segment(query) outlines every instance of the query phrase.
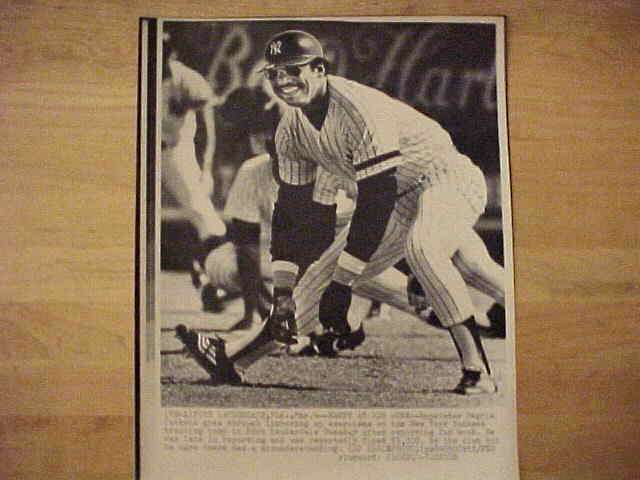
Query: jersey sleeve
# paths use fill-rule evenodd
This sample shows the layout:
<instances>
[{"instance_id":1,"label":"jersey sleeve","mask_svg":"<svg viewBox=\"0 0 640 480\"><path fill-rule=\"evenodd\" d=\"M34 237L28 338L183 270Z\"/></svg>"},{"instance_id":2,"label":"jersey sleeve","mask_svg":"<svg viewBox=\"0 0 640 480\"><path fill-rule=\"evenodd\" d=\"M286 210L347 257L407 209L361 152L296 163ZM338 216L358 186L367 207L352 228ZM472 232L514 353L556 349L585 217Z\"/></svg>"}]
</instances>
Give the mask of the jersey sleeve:
<instances>
[{"instance_id":1,"label":"jersey sleeve","mask_svg":"<svg viewBox=\"0 0 640 480\"><path fill-rule=\"evenodd\" d=\"M280 180L286 184L299 186L311 184L316 178L316 163L304 158L296 147L290 127L288 124L288 117L285 115L279 125L275 137L275 143L278 161L278 169Z\"/></svg>"},{"instance_id":2,"label":"jersey sleeve","mask_svg":"<svg viewBox=\"0 0 640 480\"><path fill-rule=\"evenodd\" d=\"M344 117L344 124L343 129L347 135L349 157L355 170L356 182L393 168L401 163L401 155L399 149L399 135L397 122L395 116L391 110L384 107L389 103L389 99L385 102L380 102L371 97L370 101L363 100L352 106L351 115Z\"/></svg>"}]
</instances>

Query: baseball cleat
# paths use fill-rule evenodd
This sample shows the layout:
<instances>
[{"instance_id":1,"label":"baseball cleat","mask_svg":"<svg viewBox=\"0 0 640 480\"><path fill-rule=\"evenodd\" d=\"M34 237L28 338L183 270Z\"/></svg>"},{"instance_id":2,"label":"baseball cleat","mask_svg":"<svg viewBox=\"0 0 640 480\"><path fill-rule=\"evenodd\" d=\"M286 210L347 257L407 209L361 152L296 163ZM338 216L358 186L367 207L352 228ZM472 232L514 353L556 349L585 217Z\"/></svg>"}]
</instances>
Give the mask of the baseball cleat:
<instances>
[{"instance_id":1,"label":"baseball cleat","mask_svg":"<svg viewBox=\"0 0 640 480\"><path fill-rule=\"evenodd\" d=\"M342 351L347 350L353 350L362 344L366 337L362 323L357 330L344 335L339 336L332 332L325 332L321 334L312 333L307 337L300 337L298 341L302 347L297 349L290 347L290 353L305 356L318 356L334 358Z\"/></svg>"},{"instance_id":2,"label":"baseball cleat","mask_svg":"<svg viewBox=\"0 0 640 480\"><path fill-rule=\"evenodd\" d=\"M183 344L187 353L210 375L213 384L242 384L242 378L226 355L224 341L215 337L207 337L180 324L176 328L176 336Z\"/></svg>"},{"instance_id":3,"label":"baseball cleat","mask_svg":"<svg viewBox=\"0 0 640 480\"><path fill-rule=\"evenodd\" d=\"M452 392L464 395L487 394L491 394L497 392L497 385L491 376L487 373L473 370L463 369L463 376L458 384Z\"/></svg>"}]
</instances>

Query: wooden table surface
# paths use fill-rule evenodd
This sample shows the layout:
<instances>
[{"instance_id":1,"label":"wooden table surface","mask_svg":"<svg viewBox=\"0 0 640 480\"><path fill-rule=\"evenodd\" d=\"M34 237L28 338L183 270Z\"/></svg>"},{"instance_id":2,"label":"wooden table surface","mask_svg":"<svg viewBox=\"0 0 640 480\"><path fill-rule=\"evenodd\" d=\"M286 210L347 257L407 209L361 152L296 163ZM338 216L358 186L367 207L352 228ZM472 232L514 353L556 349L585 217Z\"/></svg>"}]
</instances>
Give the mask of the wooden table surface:
<instances>
[{"instance_id":1,"label":"wooden table surface","mask_svg":"<svg viewBox=\"0 0 640 480\"><path fill-rule=\"evenodd\" d=\"M2 335L0 360L0 478L129 479L132 468L133 319L137 62L138 16L213 17L316 15L507 15L507 74L516 274L519 447L522 479L640 479L640 166L640 2L630 1L497 2L431 1L316 1L300 0L216 2L206 1L4 1L0 9L0 107L1 217L0 304Z\"/></svg>"}]
</instances>

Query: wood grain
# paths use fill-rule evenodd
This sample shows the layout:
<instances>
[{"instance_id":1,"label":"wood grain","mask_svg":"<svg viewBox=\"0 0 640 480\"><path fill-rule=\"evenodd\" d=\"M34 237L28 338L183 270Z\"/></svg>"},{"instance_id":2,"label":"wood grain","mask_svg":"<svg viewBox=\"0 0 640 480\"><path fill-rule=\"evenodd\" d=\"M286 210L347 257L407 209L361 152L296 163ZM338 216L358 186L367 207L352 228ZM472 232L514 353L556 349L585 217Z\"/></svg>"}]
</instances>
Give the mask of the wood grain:
<instances>
[{"instance_id":1,"label":"wood grain","mask_svg":"<svg viewBox=\"0 0 640 480\"><path fill-rule=\"evenodd\" d=\"M639 477L640 331L640 171L638 139L640 135L640 3L633 1L496 2L324 1L295 0L218 2L200 1L5 1L0 8L0 113L1 212L0 308L3 328L0 364L0 478L129 479L132 468L133 288L135 197L135 154L138 16L217 17L304 15L507 15L508 96L516 275L519 430L522 479L630 479Z\"/></svg>"}]
</instances>

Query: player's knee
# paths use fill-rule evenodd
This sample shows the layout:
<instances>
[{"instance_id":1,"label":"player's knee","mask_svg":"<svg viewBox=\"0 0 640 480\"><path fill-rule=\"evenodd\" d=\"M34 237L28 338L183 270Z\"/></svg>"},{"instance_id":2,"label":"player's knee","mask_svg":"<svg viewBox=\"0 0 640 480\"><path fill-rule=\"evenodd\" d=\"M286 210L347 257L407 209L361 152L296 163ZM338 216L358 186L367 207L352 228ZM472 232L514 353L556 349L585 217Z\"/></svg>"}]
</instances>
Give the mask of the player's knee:
<instances>
[{"instance_id":1,"label":"player's knee","mask_svg":"<svg viewBox=\"0 0 640 480\"><path fill-rule=\"evenodd\" d=\"M409 254L410 262L417 263L430 262L435 261L441 257L443 249L438 235L430 228L414 228L411 232L407 240L407 250Z\"/></svg>"}]
</instances>

